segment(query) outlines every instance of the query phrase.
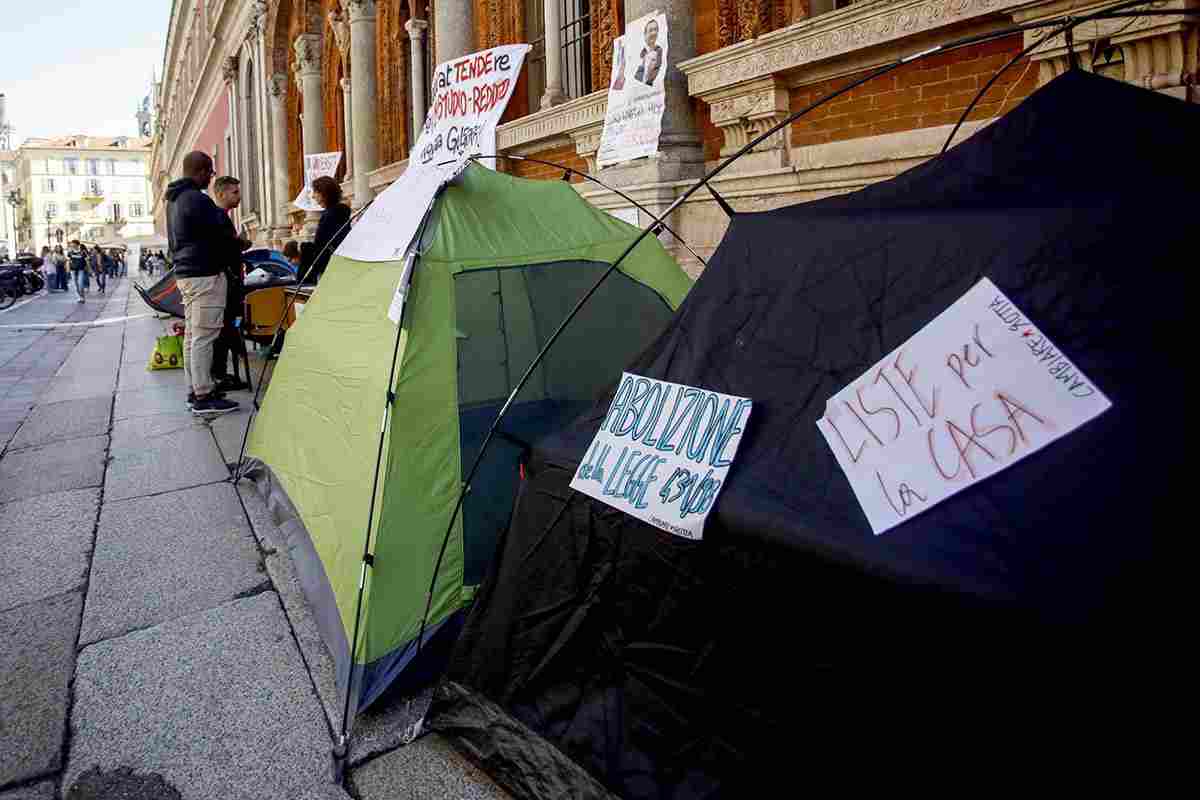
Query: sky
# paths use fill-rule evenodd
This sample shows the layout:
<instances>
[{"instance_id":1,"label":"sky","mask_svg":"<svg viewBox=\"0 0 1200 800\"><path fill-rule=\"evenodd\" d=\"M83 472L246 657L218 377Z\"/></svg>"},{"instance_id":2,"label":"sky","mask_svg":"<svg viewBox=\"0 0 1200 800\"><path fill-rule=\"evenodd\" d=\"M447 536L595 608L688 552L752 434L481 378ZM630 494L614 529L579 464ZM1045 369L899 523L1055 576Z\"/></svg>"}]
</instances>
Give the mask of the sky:
<instances>
[{"instance_id":1,"label":"sky","mask_svg":"<svg viewBox=\"0 0 1200 800\"><path fill-rule=\"evenodd\" d=\"M152 74L160 74L172 0L0 0L0 92L6 95L8 121L14 128L14 148L26 138L81 134L105 136L137 135L136 112L143 97L149 93Z\"/></svg>"}]
</instances>

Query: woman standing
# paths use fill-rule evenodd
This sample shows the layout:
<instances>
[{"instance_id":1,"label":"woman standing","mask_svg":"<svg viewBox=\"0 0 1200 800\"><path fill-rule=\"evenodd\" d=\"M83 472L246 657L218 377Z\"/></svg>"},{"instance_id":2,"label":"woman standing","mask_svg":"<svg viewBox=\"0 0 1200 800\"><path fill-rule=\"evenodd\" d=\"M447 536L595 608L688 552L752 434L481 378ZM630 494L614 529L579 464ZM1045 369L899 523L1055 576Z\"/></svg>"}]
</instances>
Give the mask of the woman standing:
<instances>
[{"instance_id":1,"label":"woman standing","mask_svg":"<svg viewBox=\"0 0 1200 800\"><path fill-rule=\"evenodd\" d=\"M48 292L55 291L55 282L52 252L50 246L43 246L41 252L42 263L40 269Z\"/></svg>"},{"instance_id":2,"label":"woman standing","mask_svg":"<svg viewBox=\"0 0 1200 800\"><path fill-rule=\"evenodd\" d=\"M53 254L53 260L56 283L59 291L66 292L68 289L68 282L66 266L66 259L61 244L55 246Z\"/></svg>"},{"instance_id":3,"label":"woman standing","mask_svg":"<svg viewBox=\"0 0 1200 800\"><path fill-rule=\"evenodd\" d=\"M333 252L349 232L350 209L342 200L341 186L332 178L325 175L313 181L312 193L323 209L313 241L301 246L302 263L300 275L309 274L308 280L314 283L319 282Z\"/></svg>"}]
</instances>

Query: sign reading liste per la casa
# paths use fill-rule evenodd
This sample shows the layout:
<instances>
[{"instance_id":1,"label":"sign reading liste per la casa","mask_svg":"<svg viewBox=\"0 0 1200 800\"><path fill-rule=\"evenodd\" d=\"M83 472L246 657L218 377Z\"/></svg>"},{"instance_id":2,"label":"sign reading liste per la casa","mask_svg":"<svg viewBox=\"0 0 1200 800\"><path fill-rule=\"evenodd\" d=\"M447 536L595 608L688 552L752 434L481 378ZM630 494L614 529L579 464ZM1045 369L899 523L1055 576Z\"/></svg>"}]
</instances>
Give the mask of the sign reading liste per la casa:
<instances>
[{"instance_id":1,"label":"sign reading liste per la casa","mask_svg":"<svg viewBox=\"0 0 1200 800\"><path fill-rule=\"evenodd\" d=\"M715 502L737 451L753 405L750 399L624 372L607 414L571 482L572 488L669 533L690 539L701 539L705 521Z\"/></svg>"}]
</instances>

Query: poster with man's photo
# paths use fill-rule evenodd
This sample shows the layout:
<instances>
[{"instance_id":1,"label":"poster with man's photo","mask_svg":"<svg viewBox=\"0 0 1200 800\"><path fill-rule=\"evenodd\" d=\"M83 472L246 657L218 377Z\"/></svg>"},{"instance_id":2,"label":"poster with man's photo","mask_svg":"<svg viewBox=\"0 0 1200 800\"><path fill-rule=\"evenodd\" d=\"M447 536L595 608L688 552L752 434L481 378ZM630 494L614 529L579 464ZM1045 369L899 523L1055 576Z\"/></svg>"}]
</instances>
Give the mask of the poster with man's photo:
<instances>
[{"instance_id":1,"label":"poster with man's photo","mask_svg":"<svg viewBox=\"0 0 1200 800\"><path fill-rule=\"evenodd\" d=\"M597 160L601 167L651 155L658 151L665 101L665 79L669 56L666 14L654 12L627 23L624 35L614 41L608 104Z\"/></svg>"}]
</instances>

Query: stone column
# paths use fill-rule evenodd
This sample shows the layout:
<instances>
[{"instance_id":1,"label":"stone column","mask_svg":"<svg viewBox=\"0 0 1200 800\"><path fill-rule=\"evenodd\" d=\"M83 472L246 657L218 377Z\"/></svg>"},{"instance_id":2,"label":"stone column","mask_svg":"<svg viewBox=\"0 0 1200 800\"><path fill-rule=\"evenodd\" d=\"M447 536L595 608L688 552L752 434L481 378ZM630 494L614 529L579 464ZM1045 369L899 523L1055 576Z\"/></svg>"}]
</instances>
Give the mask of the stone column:
<instances>
[{"instance_id":1,"label":"stone column","mask_svg":"<svg viewBox=\"0 0 1200 800\"><path fill-rule=\"evenodd\" d=\"M410 83L413 101L412 116L413 128L411 140L414 149L424 125L426 108L426 93L424 67L425 63L424 36L429 24L426 20L413 18L404 25L410 36L411 49L410 68Z\"/></svg>"},{"instance_id":2,"label":"stone column","mask_svg":"<svg viewBox=\"0 0 1200 800\"><path fill-rule=\"evenodd\" d=\"M296 40L294 47L296 58L295 67L298 80L302 89L303 101L303 134L304 154L324 153L325 148L323 103L322 96L320 54L320 36L315 34L302 34Z\"/></svg>"},{"instance_id":3,"label":"stone column","mask_svg":"<svg viewBox=\"0 0 1200 800\"><path fill-rule=\"evenodd\" d=\"M545 77L546 87L540 101L540 107L544 109L564 102L566 98L562 80L562 52L561 29L562 25L560 0L543 0L544 20Z\"/></svg>"},{"instance_id":4,"label":"stone column","mask_svg":"<svg viewBox=\"0 0 1200 800\"><path fill-rule=\"evenodd\" d=\"M444 1L434 3L434 24L436 45L435 50L436 60L440 63L461 57L475 51L473 14L474 10L474 2L448 2Z\"/></svg>"},{"instance_id":5,"label":"stone column","mask_svg":"<svg viewBox=\"0 0 1200 800\"><path fill-rule=\"evenodd\" d=\"M351 38L351 78L355 100L353 107L353 122L351 127L351 104L349 90L346 95L347 141L352 144L352 154L355 207L362 207L370 198L369 173L378 167L378 155L376 109L377 88L376 79L376 0L342 0L350 16ZM350 146L347 147L348 169L350 162ZM355 135L350 138L351 129Z\"/></svg>"},{"instance_id":6,"label":"stone column","mask_svg":"<svg viewBox=\"0 0 1200 800\"><path fill-rule=\"evenodd\" d=\"M271 221L274 237L285 238L290 228L286 209L291 200L288 196L289 184L289 174L287 134L288 127L286 94L288 77L284 74L273 74L267 87L270 100L271 128L271 163L268 171L273 177L273 202L271 206Z\"/></svg>"},{"instance_id":7,"label":"stone column","mask_svg":"<svg viewBox=\"0 0 1200 800\"><path fill-rule=\"evenodd\" d=\"M352 81L346 77L339 82L343 93L344 115L344 140L346 144L346 149L344 155L346 166L345 179L351 179L354 174L353 170L355 161L353 157L354 143L352 113Z\"/></svg>"},{"instance_id":8,"label":"stone column","mask_svg":"<svg viewBox=\"0 0 1200 800\"><path fill-rule=\"evenodd\" d=\"M602 173L623 184L670 181L698 177L704 172L702 139L693 116L686 76L678 69L677 64L696 55L695 26L692 10L693 0L624 0L625 20L632 21L655 11L662 11L667 19L669 45L665 79L665 103L658 155L645 161L638 160L604 169Z\"/></svg>"}]
</instances>

